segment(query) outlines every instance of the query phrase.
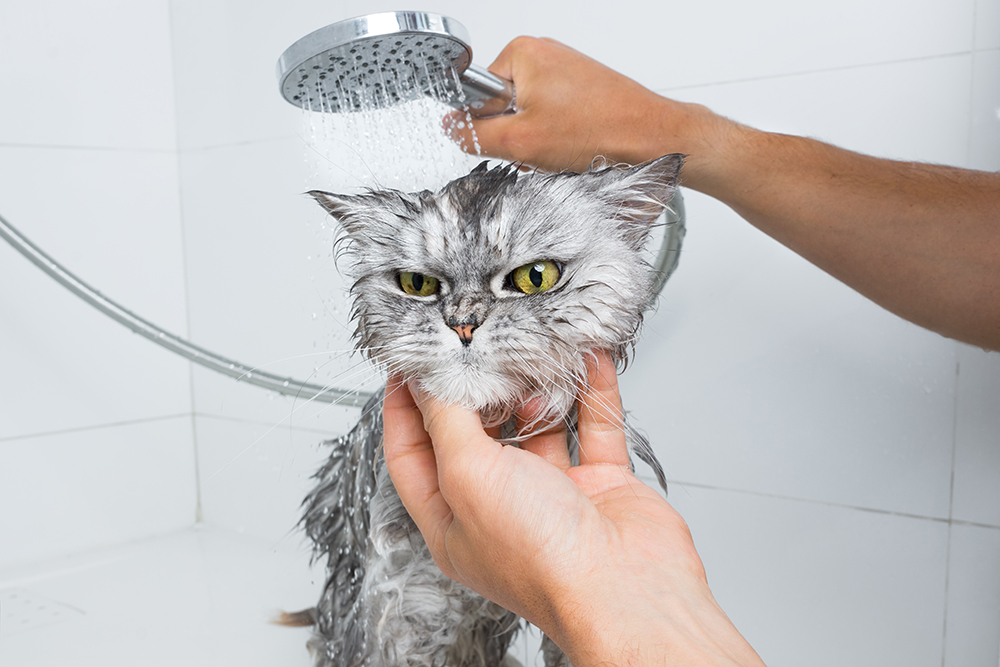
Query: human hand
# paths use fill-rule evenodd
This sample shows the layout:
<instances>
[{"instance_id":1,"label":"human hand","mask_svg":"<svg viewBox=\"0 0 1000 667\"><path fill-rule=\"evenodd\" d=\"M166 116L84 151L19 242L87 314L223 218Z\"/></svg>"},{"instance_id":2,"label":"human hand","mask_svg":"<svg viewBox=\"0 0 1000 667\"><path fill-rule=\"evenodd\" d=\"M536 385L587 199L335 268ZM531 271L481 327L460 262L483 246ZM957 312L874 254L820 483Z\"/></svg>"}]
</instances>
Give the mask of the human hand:
<instances>
[{"instance_id":1,"label":"human hand","mask_svg":"<svg viewBox=\"0 0 1000 667\"><path fill-rule=\"evenodd\" d=\"M484 155L525 163L546 171L585 171L598 155L615 162L638 164L669 153L681 152L690 155L692 160L685 168L685 175L694 174L696 180L701 160L707 157L723 133L736 125L698 105L680 103L661 96L566 45L547 38L518 37L507 46L489 68L494 74L514 81L518 113L474 120L473 126ZM454 112L445 118L445 128L467 151L473 145L470 128L463 123L465 112Z\"/></svg>"},{"instance_id":2,"label":"human hand","mask_svg":"<svg viewBox=\"0 0 1000 667\"><path fill-rule=\"evenodd\" d=\"M521 448L502 446L484 431L478 414L458 406L445 406L414 388L412 396L396 377L389 381L384 409L384 450L389 473L409 513L419 527L439 568L446 574L540 627L565 651L576 667L608 661L673 659L702 660L684 664L761 664L755 653L732 626L710 593L701 563L684 521L659 494L636 478L629 469L615 369L605 353L597 353L579 408L580 466L570 467L564 428L556 428L522 443Z\"/></svg>"}]
</instances>

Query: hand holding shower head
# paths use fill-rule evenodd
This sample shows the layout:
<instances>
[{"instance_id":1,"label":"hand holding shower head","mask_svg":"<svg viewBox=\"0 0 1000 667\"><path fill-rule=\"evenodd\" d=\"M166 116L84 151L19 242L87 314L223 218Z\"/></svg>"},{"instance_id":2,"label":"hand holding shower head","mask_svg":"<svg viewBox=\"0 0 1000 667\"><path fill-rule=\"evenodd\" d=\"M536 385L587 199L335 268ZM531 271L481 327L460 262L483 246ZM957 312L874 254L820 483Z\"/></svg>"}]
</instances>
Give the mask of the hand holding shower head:
<instances>
[{"instance_id":1,"label":"hand holding shower head","mask_svg":"<svg viewBox=\"0 0 1000 667\"><path fill-rule=\"evenodd\" d=\"M472 52L467 31L460 23L446 16L423 12L389 12L368 15L338 22L312 32L291 45L277 61L277 75L282 96L290 103L313 111L346 112L383 108L430 94L456 108L468 107L474 116L485 117L514 111L515 97L513 84L471 63Z\"/></svg>"}]
</instances>

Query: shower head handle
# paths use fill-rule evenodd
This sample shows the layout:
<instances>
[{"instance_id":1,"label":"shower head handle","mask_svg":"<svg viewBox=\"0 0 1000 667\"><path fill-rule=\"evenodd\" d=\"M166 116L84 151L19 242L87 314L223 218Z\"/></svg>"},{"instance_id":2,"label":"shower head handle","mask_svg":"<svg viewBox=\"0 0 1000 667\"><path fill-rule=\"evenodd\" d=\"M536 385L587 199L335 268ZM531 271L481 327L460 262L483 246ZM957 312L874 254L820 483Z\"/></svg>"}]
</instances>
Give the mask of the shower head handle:
<instances>
[{"instance_id":1,"label":"shower head handle","mask_svg":"<svg viewBox=\"0 0 1000 667\"><path fill-rule=\"evenodd\" d=\"M473 116L482 118L516 112L516 91L512 82L474 64L470 64L468 68L459 76L464 94L464 100L449 100L449 104L457 108L469 107L470 112Z\"/></svg>"},{"instance_id":2,"label":"shower head handle","mask_svg":"<svg viewBox=\"0 0 1000 667\"><path fill-rule=\"evenodd\" d=\"M304 36L284 51L277 64L277 75L282 96L290 103L312 111L345 112L387 107L429 94L458 109L467 108L474 116L483 117L514 111L514 84L472 64L472 53L467 32L462 24L446 16L424 12L384 12L339 21Z\"/></svg>"}]
</instances>

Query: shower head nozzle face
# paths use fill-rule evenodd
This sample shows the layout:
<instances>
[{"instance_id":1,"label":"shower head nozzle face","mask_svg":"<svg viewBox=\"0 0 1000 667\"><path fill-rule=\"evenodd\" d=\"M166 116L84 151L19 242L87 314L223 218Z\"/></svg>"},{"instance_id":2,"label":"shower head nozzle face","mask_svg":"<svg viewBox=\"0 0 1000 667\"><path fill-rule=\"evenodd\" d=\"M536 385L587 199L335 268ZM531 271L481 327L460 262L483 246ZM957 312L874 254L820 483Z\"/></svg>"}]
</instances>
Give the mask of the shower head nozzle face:
<instances>
[{"instance_id":1,"label":"shower head nozzle face","mask_svg":"<svg viewBox=\"0 0 1000 667\"><path fill-rule=\"evenodd\" d=\"M278 61L277 72L282 95L289 103L314 111L343 112L382 108L429 94L444 100L458 99L463 93L459 77L470 65L472 57L465 28L453 19L435 14L415 12L393 12L371 15L334 23L303 37L286 50Z\"/></svg>"}]
</instances>

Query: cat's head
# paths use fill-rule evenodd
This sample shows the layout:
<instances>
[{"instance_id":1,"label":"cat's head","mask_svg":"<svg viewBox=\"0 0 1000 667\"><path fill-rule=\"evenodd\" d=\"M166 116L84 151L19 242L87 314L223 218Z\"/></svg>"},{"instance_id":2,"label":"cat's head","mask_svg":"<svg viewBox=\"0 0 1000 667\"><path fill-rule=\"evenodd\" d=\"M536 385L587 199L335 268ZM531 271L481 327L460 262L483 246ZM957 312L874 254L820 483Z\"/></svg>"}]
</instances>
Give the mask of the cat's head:
<instances>
[{"instance_id":1,"label":"cat's head","mask_svg":"<svg viewBox=\"0 0 1000 667\"><path fill-rule=\"evenodd\" d=\"M360 195L337 195L316 191L310 193L339 223L352 267L356 345L367 355L407 378L417 378L427 390L444 402L464 404L482 412L485 422L498 423L524 402L541 397L546 419L568 414L586 374L584 358L594 349L607 349L618 362L627 356L652 295L652 274L641 253L651 228L675 190L683 156L669 155L636 167L595 169L582 174L523 175L513 164L489 169L485 163L436 192L371 191Z\"/></svg>"}]
</instances>

